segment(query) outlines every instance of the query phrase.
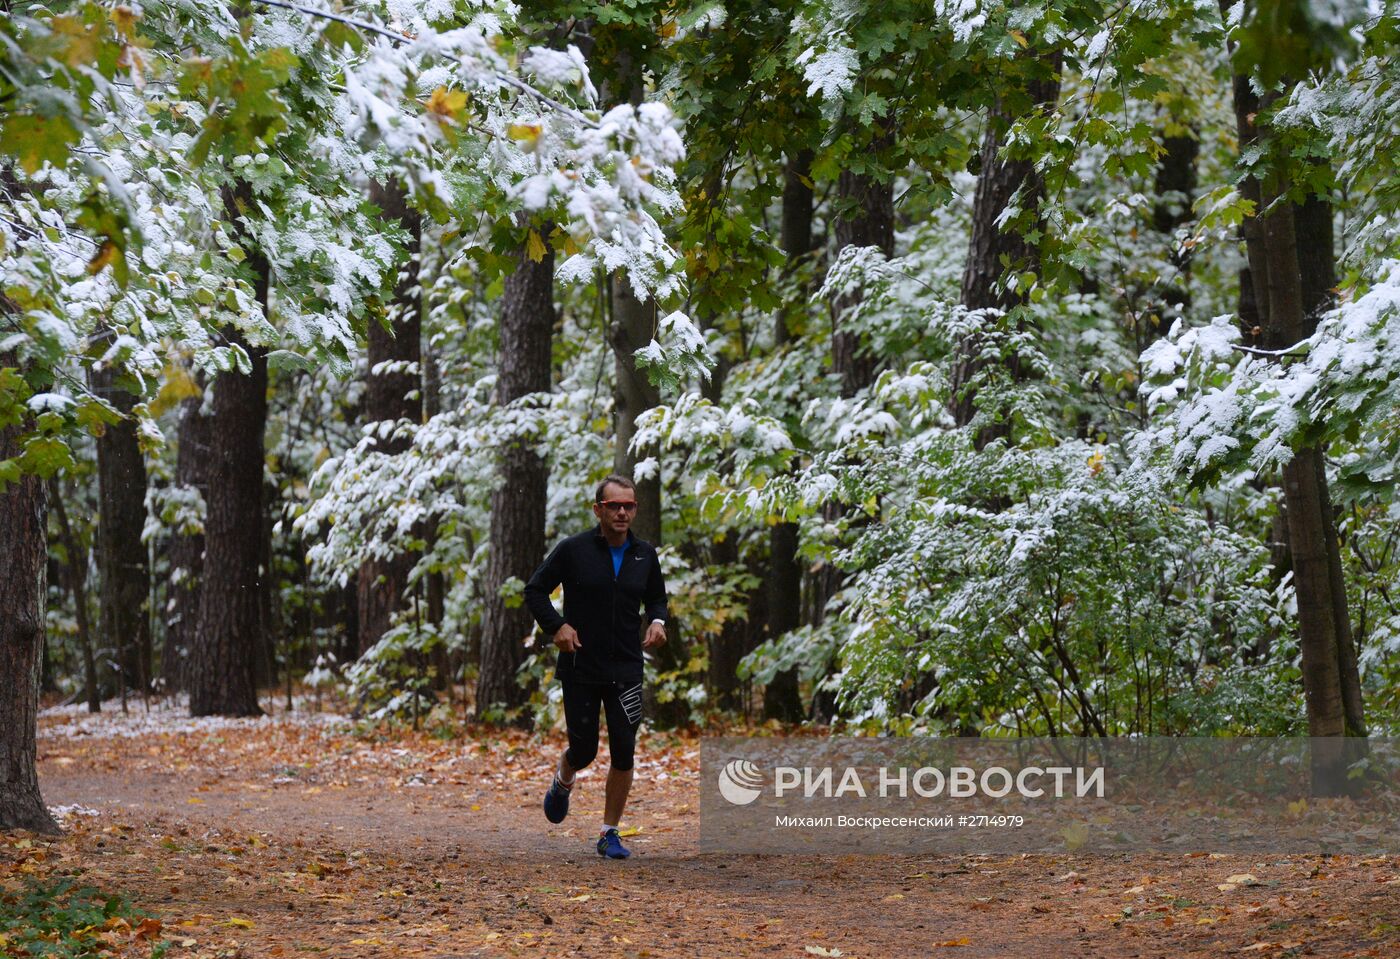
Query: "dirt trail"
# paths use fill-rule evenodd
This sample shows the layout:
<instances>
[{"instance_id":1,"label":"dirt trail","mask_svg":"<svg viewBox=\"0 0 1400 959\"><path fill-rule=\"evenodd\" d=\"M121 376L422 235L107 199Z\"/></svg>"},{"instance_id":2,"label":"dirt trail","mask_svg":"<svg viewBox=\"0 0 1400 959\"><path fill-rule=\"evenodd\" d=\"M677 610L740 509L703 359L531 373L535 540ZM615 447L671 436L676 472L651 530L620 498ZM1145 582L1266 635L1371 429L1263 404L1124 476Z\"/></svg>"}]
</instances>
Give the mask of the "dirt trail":
<instances>
[{"instance_id":1,"label":"dirt trail","mask_svg":"<svg viewBox=\"0 0 1400 959\"><path fill-rule=\"evenodd\" d=\"M584 777L565 824L551 827L540 812L539 797L562 737L441 740L406 734L371 743L340 727L267 721L206 727L135 720L142 735L110 737L113 719L75 736L76 718L47 719L41 737L41 783L50 805L86 807L67 814L68 835L47 849L46 865L84 868L86 880L122 892L163 919L172 956L669 956L1034 957L1353 956L1400 957L1400 859L1125 856L1111 857L720 857L697 854L697 740L646 737L625 827L639 827L628 862L603 861L590 848L602 808L601 775ZM1226 877L1246 873L1259 883L1222 891Z\"/></svg>"}]
</instances>

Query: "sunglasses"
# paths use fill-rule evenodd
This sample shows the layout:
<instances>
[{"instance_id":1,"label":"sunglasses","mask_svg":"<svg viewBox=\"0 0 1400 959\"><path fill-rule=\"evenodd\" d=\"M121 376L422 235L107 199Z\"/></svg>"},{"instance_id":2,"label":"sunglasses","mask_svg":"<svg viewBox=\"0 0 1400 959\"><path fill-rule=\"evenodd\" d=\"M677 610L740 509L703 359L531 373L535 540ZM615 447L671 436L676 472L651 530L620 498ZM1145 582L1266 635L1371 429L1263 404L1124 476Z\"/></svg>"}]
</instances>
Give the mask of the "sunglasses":
<instances>
[{"instance_id":1,"label":"sunglasses","mask_svg":"<svg viewBox=\"0 0 1400 959\"><path fill-rule=\"evenodd\" d=\"M637 510L639 504L635 501L602 501L597 504L601 506L605 509L615 513L624 512L633 512Z\"/></svg>"}]
</instances>

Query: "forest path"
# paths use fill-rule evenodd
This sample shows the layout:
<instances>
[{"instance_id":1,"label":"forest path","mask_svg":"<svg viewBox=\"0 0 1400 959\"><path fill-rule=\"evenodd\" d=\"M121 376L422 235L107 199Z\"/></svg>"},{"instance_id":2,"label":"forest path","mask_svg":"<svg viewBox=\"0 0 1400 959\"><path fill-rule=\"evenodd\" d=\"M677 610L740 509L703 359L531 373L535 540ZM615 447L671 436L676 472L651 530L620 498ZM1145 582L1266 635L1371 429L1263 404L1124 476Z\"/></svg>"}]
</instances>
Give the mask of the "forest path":
<instances>
[{"instance_id":1,"label":"forest path","mask_svg":"<svg viewBox=\"0 0 1400 959\"><path fill-rule=\"evenodd\" d=\"M81 867L85 881L125 895L163 920L171 956L650 956L1050 957L1343 956L1400 957L1400 859L1211 856L1019 857L724 857L698 854L698 740L652 734L639 741L637 779L624 827L638 828L628 862L603 861L591 848L602 808L602 776L589 769L564 825L548 825L538 805L563 736L510 733L446 739L405 732L365 738L329 717L189 721L173 711L96 718L65 710L40 721L41 783L49 805L65 808L67 835L50 845L0 844L0 867L36 874ZM1221 890L1227 877L1244 873L1260 884Z\"/></svg>"}]
</instances>

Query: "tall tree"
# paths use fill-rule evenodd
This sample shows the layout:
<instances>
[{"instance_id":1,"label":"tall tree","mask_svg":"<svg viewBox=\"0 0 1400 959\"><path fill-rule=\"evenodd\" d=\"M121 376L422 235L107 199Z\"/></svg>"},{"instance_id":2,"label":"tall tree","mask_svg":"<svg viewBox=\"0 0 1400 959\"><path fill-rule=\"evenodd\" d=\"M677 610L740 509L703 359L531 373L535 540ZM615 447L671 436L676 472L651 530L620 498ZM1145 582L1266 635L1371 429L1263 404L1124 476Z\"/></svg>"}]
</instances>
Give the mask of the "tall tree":
<instances>
[{"instance_id":1,"label":"tall tree","mask_svg":"<svg viewBox=\"0 0 1400 959\"><path fill-rule=\"evenodd\" d=\"M535 451L532 440L524 437L508 443L499 455L499 483L491 495L490 536L485 585L485 601L476 699L478 715L495 706L518 707L524 703L528 692L517 681L517 671L527 653L525 640L533 634L533 618L518 596L502 595L511 580L524 584L544 554L548 472L546 461ZM552 385L552 335L556 317L553 300L554 253L534 230L517 255L516 270L505 279L500 328L499 367L495 401L502 408L530 394L547 393ZM539 231L548 236L547 226Z\"/></svg>"},{"instance_id":2,"label":"tall tree","mask_svg":"<svg viewBox=\"0 0 1400 959\"><path fill-rule=\"evenodd\" d=\"M211 420L203 411L204 398L201 392L182 400L177 440L175 495L180 498L179 517L171 534L170 553L171 574L166 603L166 638L162 658L162 676L166 690L171 692L186 689L189 658L197 639L204 567L206 509L209 495L209 471L212 441ZM194 384L197 389L202 385L202 377Z\"/></svg>"},{"instance_id":3,"label":"tall tree","mask_svg":"<svg viewBox=\"0 0 1400 959\"><path fill-rule=\"evenodd\" d=\"M422 419L421 360L421 306L418 271L421 240L421 220L398 183L371 183L370 197L386 221L398 224L407 234L409 259L400 272L389 308L387 324L370 320L367 338L367 373L363 420L368 424L407 420L416 424ZM393 615L403 607L408 578L417 559L417 553L406 550L391 557L367 559L357 577L358 603L358 646L361 654L374 645L389 627ZM376 449L387 454L401 453L409 447L407 437L381 436L374 440Z\"/></svg>"},{"instance_id":4,"label":"tall tree","mask_svg":"<svg viewBox=\"0 0 1400 959\"><path fill-rule=\"evenodd\" d=\"M1043 188L1030 157L1004 155L1007 130L1020 111L1052 106L1058 97L1060 82L1058 58L1027 81L1025 91L1013 90L1006 96L999 96L988 118L981 148L970 244L961 285L960 300L967 309L1007 312L1020 302L1020 296L1003 281L1010 271L1038 271L1039 257L1035 245L1026 238L1029 231L1016 224L1002 222L1005 212L1019 194L1021 210L1037 211ZM952 381L954 419L961 427L971 423L977 411L977 381L990 364L985 338L974 334L962 342ZM978 449L1010 433L1010 421L1004 418L979 428L974 441ZM1014 357L1005 359L1013 379L1021 374ZM1022 62L1031 67L1038 61L1028 57Z\"/></svg>"},{"instance_id":5,"label":"tall tree","mask_svg":"<svg viewBox=\"0 0 1400 959\"><path fill-rule=\"evenodd\" d=\"M146 518L145 503L147 476L134 419L130 415L137 398L124 387L120 370L108 365L91 371L89 379L93 392L107 400L124 418L106 429L96 438L99 496L97 550L99 576L100 630L102 645L113 652L120 667L121 682L126 688L146 690L152 677L152 641L148 611L150 580L147 552L141 538Z\"/></svg>"},{"instance_id":6,"label":"tall tree","mask_svg":"<svg viewBox=\"0 0 1400 959\"><path fill-rule=\"evenodd\" d=\"M779 522L772 526L769 534L770 560L767 582L768 636L775 640L801 625L801 598L802 570L798 560L799 532L797 523ZM810 179L812 154L804 149L785 161L780 241L785 257L785 270L791 275L803 259L810 256L813 248L812 228L814 193ZM803 709L796 668L777 673L764 690L763 710L765 718L789 722L801 721ZM789 327L789 305L785 304L774 314L774 343L780 347L792 339L792 331Z\"/></svg>"},{"instance_id":7,"label":"tall tree","mask_svg":"<svg viewBox=\"0 0 1400 959\"><path fill-rule=\"evenodd\" d=\"M837 253L848 247L878 247L887 258L894 255L894 210L892 178L843 170L837 182L838 203L834 230ZM849 399L874 382L876 358L861 341L858 333L843 326L842 320L861 302L862 292L855 291L840 298L835 305L831 341L833 371L839 376L842 396ZM813 573L812 608L814 624L820 624L825 617L827 601L841 588L842 574L834 564L828 563ZM813 696L811 711L816 719L828 721L836 715L836 695L828 689L818 689ZM874 137L871 149L877 152L888 148L893 139L892 132L886 127ZM824 509L829 521L838 518L844 511L840 504L830 502Z\"/></svg>"},{"instance_id":8,"label":"tall tree","mask_svg":"<svg viewBox=\"0 0 1400 959\"><path fill-rule=\"evenodd\" d=\"M1331 303L1336 280L1327 167L1295 159L1297 148L1283 142L1273 113L1294 86L1289 74L1330 67L1341 32L1333 36L1336 25L1313 23L1300 8L1246 4L1241 25L1230 48L1235 112L1241 150L1253 157L1240 191L1248 198L1258 197L1257 213L1244 232L1260 344L1282 363L1284 354L1315 330L1319 316ZM1325 450L1316 443L1299 446L1282 470L1283 506L1297 611L1299 647L1309 734L1318 741L1312 755L1312 791L1318 795L1341 795L1355 788L1346 767L1365 752L1366 731L1357 663L1325 464ZM1291 35L1291 44L1276 44L1280 22ZM1266 91L1255 100L1253 89Z\"/></svg>"},{"instance_id":9,"label":"tall tree","mask_svg":"<svg viewBox=\"0 0 1400 959\"><path fill-rule=\"evenodd\" d=\"M4 691L0 696L0 830L23 829L52 833L59 831L41 797L36 770L36 724L44 630L44 607L46 560L46 504L42 478L26 473L0 487L0 597L0 678ZM18 423L0 426L0 463L19 457L21 451L18 442L22 426ZM13 354L0 354L0 370L16 368L17 360ZM0 300L0 311L7 308Z\"/></svg>"},{"instance_id":10,"label":"tall tree","mask_svg":"<svg viewBox=\"0 0 1400 959\"><path fill-rule=\"evenodd\" d=\"M221 372L214 379L210 434L209 493L206 505L204 578L201 589L198 637L191 651L188 677L191 715L261 716L256 687L257 661L264 644L260 591L262 587L263 483L268 377L267 348L252 345L231 325L224 330L227 341L243 349L249 360L249 370ZM266 311L269 304L270 268L266 258L249 235L242 237L250 250L246 262L252 273L256 297ZM225 214L236 223L250 205L251 191L245 182L224 191Z\"/></svg>"},{"instance_id":11,"label":"tall tree","mask_svg":"<svg viewBox=\"0 0 1400 959\"><path fill-rule=\"evenodd\" d=\"M1294 222L1303 314L1302 336L1309 337L1315 333L1321 316L1335 305L1338 280L1336 269L1332 204L1327 199L1314 193L1294 208ZM1346 726L1349 736L1364 737L1367 732L1357 652L1350 619L1335 512L1327 485L1324 458L1319 454L1314 463L1323 500L1322 507L1330 596L1337 639L1338 670Z\"/></svg>"}]
</instances>

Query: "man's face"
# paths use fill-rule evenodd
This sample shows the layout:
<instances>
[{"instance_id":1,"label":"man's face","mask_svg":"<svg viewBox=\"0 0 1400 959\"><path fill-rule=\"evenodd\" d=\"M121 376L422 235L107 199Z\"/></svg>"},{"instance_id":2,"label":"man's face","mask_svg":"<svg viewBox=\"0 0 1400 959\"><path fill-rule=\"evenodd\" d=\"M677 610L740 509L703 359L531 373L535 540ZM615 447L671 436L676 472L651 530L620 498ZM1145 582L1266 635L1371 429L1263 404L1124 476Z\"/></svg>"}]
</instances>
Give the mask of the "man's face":
<instances>
[{"instance_id":1,"label":"man's face","mask_svg":"<svg viewBox=\"0 0 1400 959\"><path fill-rule=\"evenodd\" d=\"M618 484L609 483L604 489L602 502L594 502L593 511L604 531L610 531L624 536L636 514L637 502L634 491Z\"/></svg>"}]
</instances>

